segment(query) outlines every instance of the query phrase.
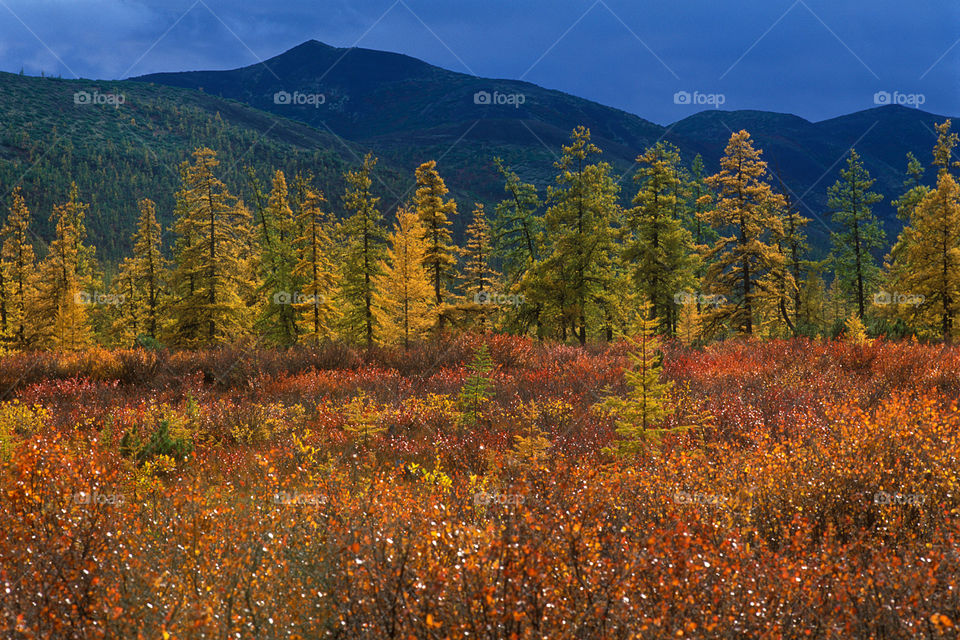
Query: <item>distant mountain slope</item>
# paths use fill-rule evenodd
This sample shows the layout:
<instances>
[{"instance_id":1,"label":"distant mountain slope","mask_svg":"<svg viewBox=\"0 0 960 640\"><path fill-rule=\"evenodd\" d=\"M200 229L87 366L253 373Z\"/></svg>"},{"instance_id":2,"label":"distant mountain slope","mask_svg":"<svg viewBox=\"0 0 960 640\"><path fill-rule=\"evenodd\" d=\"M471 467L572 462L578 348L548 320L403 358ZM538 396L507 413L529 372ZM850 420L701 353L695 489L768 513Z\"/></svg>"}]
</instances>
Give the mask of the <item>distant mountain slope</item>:
<instances>
[{"instance_id":1,"label":"distant mountain slope","mask_svg":"<svg viewBox=\"0 0 960 640\"><path fill-rule=\"evenodd\" d=\"M264 183L277 167L293 175L298 171L314 173L316 185L324 189L335 208L343 191L342 171L355 164L361 147L348 149L326 132L234 102L197 92L140 83L51 79L0 73L0 208L5 216L11 189L20 183L33 216L35 233L46 242L51 236L50 216L53 206L66 200L71 179L77 181L83 201L91 205L86 227L102 261L112 264L131 249L129 237L136 221L138 199L149 197L157 202L159 215L166 229L172 220L174 194L179 186L178 166L199 146L208 146L219 152L221 176L236 195L249 194L245 167L253 166ZM378 176L395 190L407 187L400 174L386 165L378 168Z\"/></svg>"},{"instance_id":2,"label":"distant mountain slope","mask_svg":"<svg viewBox=\"0 0 960 640\"><path fill-rule=\"evenodd\" d=\"M479 78L442 69L402 54L357 48L339 49L311 40L263 63L234 70L152 74L131 80L194 89L241 101L266 111L296 119L372 148L382 156L409 171L425 159L441 158L441 170L450 185L468 199L491 201L501 197L501 186L491 164L497 154L516 167L521 176L544 187L553 173L552 161L575 125L587 125L607 158L619 172L629 172L638 153L662 136L678 145L688 163L697 152L703 155L707 168L714 171L732 130L748 129L762 149L772 171L777 172L808 217L813 212L826 220L826 188L836 180L846 150L855 143L885 200L876 208L892 237L901 226L889 202L900 194L908 150L928 164L935 139L932 126L945 117L897 106L875 108L817 123L792 115L757 111L702 111L665 128L625 112L525 82ZM292 104L294 92L324 95L324 104ZM828 229L816 222L810 228L816 243L824 245ZM499 95L503 104L478 104L487 96ZM281 91L291 95L290 103L279 102L274 97ZM625 179L626 199L634 187ZM523 95L512 103L502 96Z\"/></svg>"}]
</instances>

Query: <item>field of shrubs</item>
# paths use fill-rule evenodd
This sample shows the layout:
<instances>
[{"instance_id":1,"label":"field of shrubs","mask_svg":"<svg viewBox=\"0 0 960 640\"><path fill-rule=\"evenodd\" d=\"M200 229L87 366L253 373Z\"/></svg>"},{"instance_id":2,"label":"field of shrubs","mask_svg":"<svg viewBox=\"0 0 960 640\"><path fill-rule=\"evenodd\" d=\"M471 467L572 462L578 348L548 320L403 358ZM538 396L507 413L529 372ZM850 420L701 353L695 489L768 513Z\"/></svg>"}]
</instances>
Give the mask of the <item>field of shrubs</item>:
<instances>
[{"instance_id":1,"label":"field of shrubs","mask_svg":"<svg viewBox=\"0 0 960 640\"><path fill-rule=\"evenodd\" d=\"M397 350L356 351L338 345L282 351L240 346L197 352L130 350L13 354L0 360L0 638L286 638L957 638L960 609L960 347L902 342L730 341L699 349L667 344L663 368L677 412L668 420L686 427L631 456L614 456L615 425L597 403L625 391L626 348L622 343L589 347L545 346L524 338L468 335Z\"/></svg>"}]
</instances>

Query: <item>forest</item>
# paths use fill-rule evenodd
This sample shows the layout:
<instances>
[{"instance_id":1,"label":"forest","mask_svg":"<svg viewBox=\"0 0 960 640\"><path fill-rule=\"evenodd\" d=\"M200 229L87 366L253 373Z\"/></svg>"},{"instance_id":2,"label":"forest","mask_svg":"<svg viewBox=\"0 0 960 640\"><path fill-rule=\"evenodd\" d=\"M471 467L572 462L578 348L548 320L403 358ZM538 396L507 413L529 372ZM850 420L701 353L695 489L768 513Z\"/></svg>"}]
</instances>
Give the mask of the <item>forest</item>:
<instances>
[{"instance_id":1,"label":"forest","mask_svg":"<svg viewBox=\"0 0 960 640\"><path fill-rule=\"evenodd\" d=\"M833 233L830 254L815 260L805 231L811 223L779 189L747 131L733 132L717 173L707 176L699 156L687 165L673 146L661 141L638 155L635 183L621 185L584 127L575 129L555 165L556 179L544 194L497 158L505 196L493 210L459 211L434 160L418 166L409 200L390 211L373 192L375 156L343 173L343 193L321 193L307 171L262 182L248 171L246 201L220 178L223 158L204 146L180 165L174 203L172 227L162 227L155 200L141 198L132 254L106 265L86 236L89 206L75 184L51 213L49 242L35 234L39 213L16 188L0 236L0 521L0 636L19 639L398 638L816 638L956 638L960 617L960 348L953 344L960 294L960 197L950 120L943 121L928 164L910 155L904 192L895 203L905 226L896 239L887 239L871 208L880 200L854 149L828 195ZM454 243L453 220L468 215L463 246ZM348 215L332 214L335 197Z\"/></svg>"},{"instance_id":2,"label":"forest","mask_svg":"<svg viewBox=\"0 0 960 640\"><path fill-rule=\"evenodd\" d=\"M951 341L960 298L960 196L952 154L958 140L949 119L940 124L928 167L909 153L903 193L894 203L905 227L891 243L871 209L881 198L853 148L836 183L827 189L832 231L830 253L814 260L805 231L810 222L778 187L747 131L731 134L718 174L706 175L699 155L686 166L674 146L660 141L637 157L633 186L620 184L583 126L576 129L555 164L556 178L543 194L498 159L493 159L504 181L504 200L490 213L479 202L469 215L463 247L453 243L452 222L461 215L434 160L419 165L409 199L387 213L372 191L374 156L343 174L344 194L334 194L348 215L338 218L308 172L288 178L278 169L267 186L248 169L252 200L244 203L218 176L219 158L210 148L199 148L179 167L180 185L174 196L173 227L161 228L154 200L141 199L132 254L104 270L86 236L87 205L75 184L48 217L54 235L47 244L35 234L31 208L17 187L1 234L0 331L5 348L71 350L93 346L203 348L245 340L276 347L337 341L350 345L410 345L448 332L494 332L583 345L630 334L638 320L652 323L655 334L697 345L728 337L859 336ZM621 189L636 189L629 208L621 206ZM937 173L935 187L922 183L926 170Z\"/></svg>"}]
</instances>

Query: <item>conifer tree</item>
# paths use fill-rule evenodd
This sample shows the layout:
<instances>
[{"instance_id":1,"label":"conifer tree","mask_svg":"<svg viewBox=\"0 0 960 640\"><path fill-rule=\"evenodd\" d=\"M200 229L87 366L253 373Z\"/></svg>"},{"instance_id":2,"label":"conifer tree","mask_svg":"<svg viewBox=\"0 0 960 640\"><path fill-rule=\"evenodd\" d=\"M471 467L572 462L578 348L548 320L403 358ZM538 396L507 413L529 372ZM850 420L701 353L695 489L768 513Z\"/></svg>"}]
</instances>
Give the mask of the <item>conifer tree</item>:
<instances>
[{"instance_id":1,"label":"conifer tree","mask_svg":"<svg viewBox=\"0 0 960 640\"><path fill-rule=\"evenodd\" d=\"M37 326L37 315L31 307L34 300L33 293L37 284L34 249L29 237L31 215L23 197L19 186L12 192L12 202L7 220L0 234L3 238L2 252L3 262L6 268L5 277L9 300L7 322L11 338L19 348L24 348L35 339L35 331L29 328Z\"/></svg>"},{"instance_id":2,"label":"conifer tree","mask_svg":"<svg viewBox=\"0 0 960 640\"><path fill-rule=\"evenodd\" d=\"M385 260L380 265L380 274L374 280L374 314L379 333L377 338L384 344L403 344L406 349L413 342L424 338L435 322L436 308L431 279L424 266L424 258L427 254L427 246L422 225L416 212L399 209L397 222L390 236Z\"/></svg>"},{"instance_id":3,"label":"conifer tree","mask_svg":"<svg viewBox=\"0 0 960 640\"><path fill-rule=\"evenodd\" d=\"M950 131L951 127L951 120L947 119L942 123L935 125L938 135L938 140L933 152L933 165L939 167L938 176L951 171L960 169L960 161L953 160L953 149L958 145L958 133Z\"/></svg>"},{"instance_id":4,"label":"conifer tree","mask_svg":"<svg viewBox=\"0 0 960 640\"><path fill-rule=\"evenodd\" d=\"M670 393L673 385L672 381L662 381L662 354L660 342L656 336L658 324L657 319L651 316L649 303L643 303L633 323L631 334L625 337L630 347L629 357L632 365L623 372L628 390L625 397L609 395L598 404L597 408L614 417L618 439L612 451L619 455L632 455L654 449L662 437L668 433L686 430L691 427L665 427L668 418L675 412L670 401Z\"/></svg>"},{"instance_id":5,"label":"conifer tree","mask_svg":"<svg viewBox=\"0 0 960 640\"><path fill-rule=\"evenodd\" d=\"M301 234L297 241L299 257L293 274L301 284L304 300L293 305L297 313L301 334L301 340L318 344L334 335L335 308L333 302L336 296L338 277L337 271L331 259L332 246L327 228L329 223L324 207L325 201L323 194L307 187L304 201L298 209L297 224Z\"/></svg>"},{"instance_id":6,"label":"conifer tree","mask_svg":"<svg viewBox=\"0 0 960 640\"><path fill-rule=\"evenodd\" d=\"M55 226L55 237L49 248L47 255L40 265L39 292L37 309L42 345L59 350L74 350L89 346L93 340L88 310L94 296L98 295L94 248L85 244L85 228L84 219L88 206L80 201L77 186L72 183L68 203L55 206L51 218Z\"/></svg>"},{"instance_id":7,"label":"conifer tree","mask_svg":"<svg viewBox=\"0 0 960 640\"><path fill-rule=\"evenodd\" d=\"M344 430L353 436L355 443L365 448L371 439L386 430L385 426L380 423L380 412L374 400L367 397L362 389L355 397L343 405L344 425Z\"/></svg>"},{"instance_id":8,"label":"conifer tree","mask_svg":"<svg viewBox=\"0 0 960 640\"><path fill-rule=\"evenodd\" d=\"M951 311L953 299L944 304L945 300L960 297L950 293L949 282L952 278L949 254L949 231L944 225L951 215L948 193L952 188L949 182L940 182L944 175L952 176L950 169L960 166L951 160L958 135L950 132L951 120L936 125L938 139L933 151L933 165L939 167L937 189L933 191L921 182L924 170L921 164L911 153L907 154L908 163L904 194L894 202L898 210L898 217L907 221L889 255L887 265L889 287L899 292L918 290L917 296L931 294L932 304L916 305L899 305L879 309L881 315L896 318L909 324L914 331L925 333L934 329L947 341L953 338L954 315ZM939 280L940 287L930 285L930 259L941 264L940 272L932 279ZM941 191L939 195L926 200L935 191ZM925 243L934 246L920 246Z\"/></svg>"},{"instance_id":9,"label":"conifer tree","mask_svg":"<svg viewBox=\"0 0 960 640\"><path fill-rule=\"evenodd\" d=\"M452 199L446 200L448 189L436 169L436 161L431 160L420 165L416 171L416 190L414 198L414 205L423 229L426 246L424 265L430 277L434 292L434 302L438 315L438 329L442 330L446 312L445 301L448 295L448 287L454 275L453 271L456 264L455 249L451 237L451 219L457 212L456 202Z\"/></svg>"},{"instance_id":10,"label":"conifer tree","mask_svg":"<svg viewBox=\"0 0 960 640\"><path fill-rule=\"evenodd\" d=\"M161 228L156 216L155 203L149 199L144 199L139 202L140 215L133 238L133 256L123 260L114 290L117 296L121 296L120 315L114 325L114 330L126 339L135 339L141 334L155 340L159 337L161 314L161 298L165 287L164 276L167 269L167 262L162 255Z\"/></svg>"},{"instance_id":11,"label":"conifer tree","mask_svg":"<svg viewBox=\"0 0 960 640\"><path fill-rule=\"evenodd\" d=\"M801 330L800 318L803 314L801 286L807 281L807 273L817 265L807 259L809 246L805 229L811 220L801 215L789 196L784 196L785 207L782 217L783 236L780 240L780 249L786 259L785 268L789 270L792 279L792 283L781 277L778 288L786 295L789 291L792 296L781 297L779 304L780 314L795 336ZM777 171L777 179L781 187L781 192L786 193L787 188Z\"/></svg>"},{"instance_id":12,"label":"conifer tree","mask_svg":"<svg viewBox=\"0 0 960 640\"><path fill-rule=\"evenodd\" d=\"M904 189L903 195L892 203L897 209L899 219L909 222L916 207L930 189L921 182L925 169L918 159L911 152L907 152L907 163L906 178L903 183Z\"/></svg>"},{"instance_id":13,"label":"conifer tree","mask_svg":"<svg viewBox=\"0 0 960 640\"><path fill-rule=\"evenodd\" d=\"M171 314L170 341L177 346L191 348L206 346L240 337L249 330L250 312L243 298L251 284L244 256L248 254L250 214L246 207L235 199L214 173L218 163L215 152L207 148L199 148L193 154L193 162L184 162L181 166L182 189L177 193L175 230L178 236L174 270L171 276Z\"/></svg>"},{"instance_id":14,"label":"conifer tree","mask_svg":"<svg viewBox=\"0 0 960 640\"><path fill-rule=\"evenodd\" d=\"M0 252L0 340L7 342L10 338L10 329L8 321L8 310L11 294L9 280L9 266Z\"/></svg>"},{"instance_id":15,"label":"conifer tree","mask_svg":"<svg viewBox=\"0 0 960 640\"><path fill-rule=\"evenodd\" d=\"M957 315L960 310L960 187L949 171L941 171L936 188L925 195L914 212L911 225L904 229L898 242L901 249L896 255L903 269L898 269L900 287L912 296L922 296L923 304L907 305L906 311L916 319L936 326L943 340L950 341L954 335Z\"/></svg>"},{"instance_id":16,"label":"conifer tree","mask_svg":"<svg viewBox=\"0 0 960 640\"><path fill-rule=\"evenodd\" d=\"M810 267L806 272L805 280L797 284L800 291L800 303L799 307L800 313L797 323L797 328L801 334L811 336L820 334L827 329L827 311L826 307L827 297L826 286L822 273L826 266L826 261L810 262Z\"/></svg>"},{"instance_id":17,"label":"conifer tree","mask_svg":"<svg viewBox=\"0 0 960 640\"><path fill-rule=\"evenodd\" d=\"M563 145L561 158L555 165L559 172L554 185L548 188L549 207L544 218L547 247L546 255L535 267L532 274L537 297L542 301L555 300L562 339L566 339L568 326L572 328L580 344L586 344L588 332L588 319L603 321L609 310L604 308L597 293L612 290L612 265L614 258L613 225L619 216L617 201L619 187L611 177L609 163L591 161L600 151L590 140L590 131L584 127L577 127L573 132L570 145Z\"/></svg>"},{"instance_id":18,"label":"conifer tree","mask_svg":"<svg viewBox=\"0 0 960 640\"><path fill-rule=\"evenodd\" d=\"M831 234L835 276L843 292L853 297L860 319L864 317L868 290L877 283L880 272L872 253L883 245L885 237L882 227L872 211L872 205L882 200L882 195L869 191L874 182L862 164L856 151L851 148L846 169L841 170L839 180L828 189L828 206L832 211L832 218L840 230Z\"/></svg>"},{"instance_id":19,"label":"conifer tree","mask_svg":"<svg viewBox=\"0 0 960 640\"><path fill-rule=\"evenodd\" d=\"M373 309L374 281L380 274L380 267L385 251L386 235L381 212L376 208L380 198L373 196L370 189L372 184L371 173L377 161L372 155L367 154L360 169L347 172L346 176L347 188L343 198L345 208L349 215L337 230L343 250L341 254L342 276L340 294L342 302L341 331L349 342L364 343L369 349L375 341L375 318Z\"/></svg>"},{"instance_id":20,"label":"conifer tree","mask_svg":"<svg viewBox=\"0 0 960 640\"><path fill-rule=\"evenodd\" d=\"M774 192L767 180L766 163L760 157L760 151L754 148L748 131L742 130L732 134L721 162L721 171L708 178L708 182L718 193L714 207L706 216L720 236L705 256L710 263L705 278L705 285L711 295L722 296L724 303L704 308L704 329L711 335L718 333L725 322L735 331L750 335L754 333L762 296L775 291L775 274L784 267L785 259L776 242L783 234L781 212L785 205L783 198Z\"/></svg>"},{"instance_id":21,"label":"conifer tree","mask_svg":"<svg viewBox=\"0 0 960 640\"><path fill-rule=\"evenodd\" d=\"M640 168L634 176L640 187L633 201L633 208L626 211L626 230L628 234L623 251L625 260L632 265L633 285L650 303L650 314L661 322L659 332L675 336L678 316L675 301L675 295L693 285L696 263L692 235L684 226L685 204L679 192L681 187L680 156L675 147L667 143L659 142L637 158Z\"/></svg>"},{"instance_id":22,"label":"conifer tree","mask_svg":"<svg viewBox=\"0 0 960 640\"><path fill-rule=\"evenodd\" d=\"M906 222L885 260L886 286L896 291L905 291L910 288L906 282L910 275L910 267L907 255L915 236L914 217L918 206L925 196L930 192L930 188L921 182L925 169L918 159L911 152L907 152L907 162L906 177L903 183L904 193L891 203L897 208L897 217ZM917 328L919 310L894 307L877 307L875 311L883 320L898 320L914 325L913 330Z\"/></svg>"},{"instance_id":23,"label":"conifer tree","mask_svg":"<svg viewBox=\"0 0 960 640\"><path fill-rule=\"evenodd\" d=\"M858 315L854 313L847 318L844 329L844 338L846 342L855 345L863 345L868 343L869 341L864 324Z\"/></svg>"},{"instance_id":24,"label":"conifer tree","mask_svg":"<svg viewBox=\"0 0 960 640\"><path fill-rule=\"evenodd\" d=\"M482 408L492 395L493 380L492 375L494 366L487 344L482 344L475 352L470 365L470 374L465 380L459 395L458 402L461 413L461 425L472 426L476 425Z\"/></svg>"},{"instance_id":25,"label":"conifer tree","mask_svg":"<svg viewBox=\"0 0 960 640\"><path fill-rule=\"evenodd\" d=\"M297 238L297 223L290 205L288 189L284 173L278 170L274 176L271 189L263 215L260 264L262 285L261 292L264 302L258 323L260 333L273 343L288 346L296 342L299 330L294 303L303 295L300 289L300 283L294 272L297 264L296 242Z\"/></svg>"},{"instance_id":26,"label":"conifer tree","mask_svg":"<svg viewBox=\"0 0 960 640\"><path fill-rule=\"evenodd\" d=\"M465 298L464 309L471 315L477 317L481 332L486 332L489 318L497 309L491 296L497 293L498 274L491 265L492 252L490 230L483 205L478 203L473 214L473 220L467 230L467 242L463 251L465 259L462 283L462 290Z\"/></svg>"},{"instance_id":27,"label":"conifer tree","mask_svg":"<svg viewBox=\"0 0 960 640\"><path fill-rule=\"evenodd\" d=\"M697 304L684 304L679 306L676 337L682 345L689 346L694 344L700 339L702 330L701 325L701 314Z\"/></svg>"},{"instance_id":28,"label":"conifer tree","mask_svg":"<svg viewBox=\"0 0 960 640\"><path fill-rule=\"evenodd\" d=\"M506 199L498 204L492 226L493 241L497 256L502 264L506 290L523 297L523 303L516 307L512 315L517 321L517 325L524 334L532 325L538 338L543 339L542 304L525 300L532 296L524 284L530 281L524 278L539 258L542 248L542 236L543 222L538 213L541 203L535 186L521 181L518 175L504 165L500 158L495 158L494 162L505 182Z\"/></svg>"}]
</instances>

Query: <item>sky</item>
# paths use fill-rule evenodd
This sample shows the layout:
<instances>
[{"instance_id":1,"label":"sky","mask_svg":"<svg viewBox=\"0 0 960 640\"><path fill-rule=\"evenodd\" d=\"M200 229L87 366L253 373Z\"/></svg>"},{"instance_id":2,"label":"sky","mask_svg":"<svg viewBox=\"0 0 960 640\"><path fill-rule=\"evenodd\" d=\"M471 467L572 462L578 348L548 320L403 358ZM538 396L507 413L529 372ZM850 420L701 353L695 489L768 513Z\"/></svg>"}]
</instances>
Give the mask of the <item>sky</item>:
<instances>
[{"instance_id":1,"label":"sky","mask_svg":"<svg viewBox=\"0 0 960 640\"><path fill-rule=\"evenodd\" d=\"M0 71L113 80L160 71L229 69L258 63L312 38L339 47L355 46L401 52L445 68L484 77L520 79L616 107L663 125L705 109L755 109L791 113L815 121L894 102L942 115L960 116L960 0L749 0L483 0L283 0L275 4L261 0L0 0Z\"/></svg>"}]
</instances>

